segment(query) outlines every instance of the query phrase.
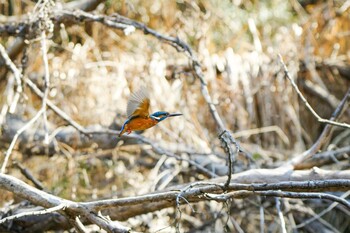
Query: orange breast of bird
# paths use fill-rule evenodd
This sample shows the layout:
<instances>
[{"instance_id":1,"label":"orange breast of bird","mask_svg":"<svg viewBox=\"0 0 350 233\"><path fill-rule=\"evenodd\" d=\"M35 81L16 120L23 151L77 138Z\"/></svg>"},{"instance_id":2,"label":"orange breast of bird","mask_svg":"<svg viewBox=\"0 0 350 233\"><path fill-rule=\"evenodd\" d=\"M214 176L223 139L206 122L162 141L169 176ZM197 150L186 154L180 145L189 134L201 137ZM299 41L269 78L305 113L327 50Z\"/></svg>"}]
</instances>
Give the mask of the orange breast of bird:
<instances>
[{"instance_id":1,"label":"orange breast of bird","mask_svg":"<svg viewBox=\"0 0 350 233\"><path fill-rule=\"evenodd\" d=\"M153 118L146 118L139 117L132 119L125 127L125 131L135 131L144 130L152 127L158 123L157 121L152 119Z\"/></svg>"}]
</instances>

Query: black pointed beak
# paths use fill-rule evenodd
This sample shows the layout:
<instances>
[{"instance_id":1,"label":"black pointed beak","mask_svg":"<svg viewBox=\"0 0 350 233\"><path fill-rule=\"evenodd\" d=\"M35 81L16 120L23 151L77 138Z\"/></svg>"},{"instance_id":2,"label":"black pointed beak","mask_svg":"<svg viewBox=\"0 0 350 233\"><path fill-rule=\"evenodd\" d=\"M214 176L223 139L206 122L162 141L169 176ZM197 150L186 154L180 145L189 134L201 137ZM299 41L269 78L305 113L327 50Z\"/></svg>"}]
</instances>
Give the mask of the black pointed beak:
<instances>
[{"instance_id":1,"label":"black pointed beak","mask_svg":"<svg viewBox=\"0 0 350 233\"><path fill-rule=\"evenodd\" d=\"M168 117L180 116L184 114L178 113L171 113L173 114L169 114Z\"/></svg>"}]
</instances>

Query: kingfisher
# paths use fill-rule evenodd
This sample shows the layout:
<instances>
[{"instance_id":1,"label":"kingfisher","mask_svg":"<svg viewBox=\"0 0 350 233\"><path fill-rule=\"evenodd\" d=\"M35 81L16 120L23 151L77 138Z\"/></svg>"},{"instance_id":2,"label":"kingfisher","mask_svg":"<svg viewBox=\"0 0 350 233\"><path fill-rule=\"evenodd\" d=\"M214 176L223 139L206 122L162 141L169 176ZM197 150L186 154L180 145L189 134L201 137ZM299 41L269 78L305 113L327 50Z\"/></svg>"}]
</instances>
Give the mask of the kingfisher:
<instances>
[{"instance_id":1,"label":"kingfisher","mask_svg":"<svg viewBox=\"0 0 350 233\"><path fill-rule=\"evenodd\" d=\"M158 111L151 114L149 110L150 106L150 100L148 92L146 88L142 87L138 91L133 93L129 98L127 105L127 111L128 119L124 123L120 131L119 136L120 138L126 131L129 135L133 131L139 131L144 130L150 128L154 126L160 122L170 117L179 116L183 115L180 113L171 113L163 111Z\"/></svg>"}]
</instances>

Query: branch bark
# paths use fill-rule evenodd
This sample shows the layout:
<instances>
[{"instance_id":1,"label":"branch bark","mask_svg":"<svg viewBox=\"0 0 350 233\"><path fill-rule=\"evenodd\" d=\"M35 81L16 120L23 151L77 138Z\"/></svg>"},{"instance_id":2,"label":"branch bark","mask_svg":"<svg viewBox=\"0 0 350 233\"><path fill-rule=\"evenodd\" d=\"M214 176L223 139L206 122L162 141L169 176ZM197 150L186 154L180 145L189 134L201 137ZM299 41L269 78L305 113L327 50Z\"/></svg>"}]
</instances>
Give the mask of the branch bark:
<instances>
[{"instance_id":1,"label":"branch bark","mask_svg":"<svg viewBox=\"0 0 350 233\"><path fill-rule=\"evenodd\" d=\"M101 220L95 213L100 211L114 220L125 220L131 217L170 207L175 207L176 201L179 194L189 202L196 202L200 201L211 200L210 194L215 195L224 193L222 188L227 178L223 177L212 179L206 182L198 182L170 187L165 190L133 197L129 197L88 202L75 202L58 197L32 187L15 177L4 174L0 174L0 188L13 193L17 196L27 200L36 205L46 208L52 208L63 205L67 208L60 210L60 213L76 216L80 215L84 217L82 220L84 223L89 222L98 223L102 225ZM308 171L287 171L284 169L256 169L232 175L231 182L226 189L229 191L249 191L242 195L235 194L233 198L242 198L253 195L282 196L288 196L292 197L295 194L283 194L271 191L275 190L301 192L342 191L349 190L350 186L350 171L329 171L316 168ZM60 226L63 228L71 226L66 218L59 218L61 221L56 224L51 223L47 225L54 229ZM39 218L46 219L54 219L52 215L58 215L54 212L50 212L46 214L38 216L36 220ZM5 228L12 225L3 223L0 228ZM309 195L309 198L317 198L317 195ZM14 222L19 220L15 218ZM347 204L346 200L343 204ZM23 221L26 219L19 219Z\"/></svg>"}]
</instances>

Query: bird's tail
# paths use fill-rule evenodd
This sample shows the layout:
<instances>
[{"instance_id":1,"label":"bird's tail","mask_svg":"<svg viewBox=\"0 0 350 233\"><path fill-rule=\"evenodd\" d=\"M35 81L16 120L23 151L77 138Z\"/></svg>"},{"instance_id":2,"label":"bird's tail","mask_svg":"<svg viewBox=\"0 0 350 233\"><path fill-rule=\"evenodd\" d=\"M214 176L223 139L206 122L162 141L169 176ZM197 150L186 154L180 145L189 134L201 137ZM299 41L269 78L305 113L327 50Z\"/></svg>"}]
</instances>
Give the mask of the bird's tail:
<instances>
[{"instance_id":1,"label":"bird's tail","mask_svg":"<svg viewBox=\"0 0 350 233\"><path fill-rule=\"evenodd\" d=\"M128 119L127 121L125 121L121 129L120 128L120 132L118 136L119 137L120 137L125 133L126 129L126 127L125 129L126 125L130 122L129 121Z\"/></svg>"}]
</instances>

